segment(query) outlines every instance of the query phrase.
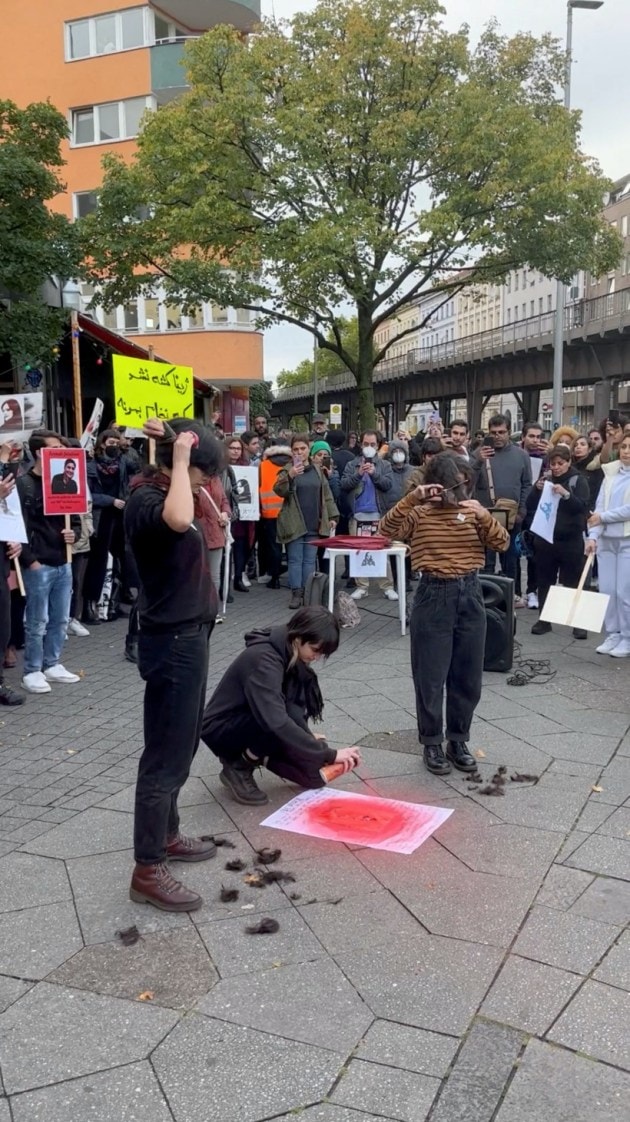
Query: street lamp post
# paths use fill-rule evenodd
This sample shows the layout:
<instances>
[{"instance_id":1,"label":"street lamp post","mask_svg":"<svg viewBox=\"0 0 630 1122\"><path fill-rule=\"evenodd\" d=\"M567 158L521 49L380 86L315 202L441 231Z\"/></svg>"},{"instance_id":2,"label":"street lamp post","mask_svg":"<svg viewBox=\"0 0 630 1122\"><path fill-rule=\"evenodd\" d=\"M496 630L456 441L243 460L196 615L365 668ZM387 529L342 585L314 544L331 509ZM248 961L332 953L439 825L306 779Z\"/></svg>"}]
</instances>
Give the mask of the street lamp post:
<instances>
[{"instance_id":1,"label":"street lamp post","mask_svg":"<svg viewBox=\"0 0 630 1122\"><path fill-rule=\"evenodd\" d=\"M562 424L563 394L564 322L566 287L562 281L558 280L557 285L554 327L553 405L553 425ZM564 87L564 106L569 111L571 104L572 41L573 35L573 9L597 10L603 6L604 0L568 0L567 10L566 57Z\"/></svg>"}]
</instances>

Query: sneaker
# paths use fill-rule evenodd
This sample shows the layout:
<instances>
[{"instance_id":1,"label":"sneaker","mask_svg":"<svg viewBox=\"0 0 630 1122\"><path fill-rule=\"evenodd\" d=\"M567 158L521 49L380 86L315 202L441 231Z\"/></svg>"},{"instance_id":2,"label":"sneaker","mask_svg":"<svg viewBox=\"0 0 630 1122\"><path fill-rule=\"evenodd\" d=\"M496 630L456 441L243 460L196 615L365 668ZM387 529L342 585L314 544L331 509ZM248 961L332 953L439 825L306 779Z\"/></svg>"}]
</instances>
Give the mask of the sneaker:
<instances>
[{"instance_id":1,"label":"sneaker","mask_svg":"<svg viewBox=\"0 0 630 1122\"><path fill-rule=\"evenodd\" d=\"M620 658L630 657L630 641L623 639L621 639L617 646L610 653L611 657Z\"/></svg>"},{"instance_id":2,"label":"sneaker","mask_svg":"<svg viewBox=\"0 0 630 1122\"><path fill-rule=\"evenodd\" d=\"M250 763L241 759L229 763L225 760L221 760L223 766L219 778L220 782L229 790L236 801L244 805L265 805L269 800L265 792L261 791L258 787L253 777L253 772L256 766L254 760Z\"/></svg>"},{"instance_id":3,"label":"sneaker","mask_svg":"<svg viewBox=\"0 0 630 1122\"><path fill-rule=\"evenodd\" d=\"M245 572L244 572L241 579L241 583L247 588L251 588L251 582L249 578Z\"/></svg>"},{"instance_id":4,"label":"sneaker","mask_svg":"<svg viewBox=\"0 0 630 1122\"><path fill-rule=\"evenodd\" d=\"M522 597L515 597L514 602L514 609L524 609L527 605L526 600Z\"/></svg>"},{"instance_id":5,"label":"sneaker","mask_svg":"<svg viewBox=\"0 0 630 1122\"><path fill-rule=\"evenodd\" d=\"M66 684L75 683L80 681L80 676L69 671L61 664L57 663L43 672L43 676L47 682L59 683Z\"/></svg>"},{"instance_id":6,"label":"sneaker","mask_svg":"<svg viewBox=\"0 0 630 1122\"><path fill-rule=\"evenodd\" d=\"M384 589L384 597L390 601L398 601L399 597L398 593L392 588L390 589Z\"/></svg>"},{"instance_id":7,"label":"sneaker","mask_svg":"<svg viewBox=\"0 0 630 1122\"><path fill-rule=\"evenodd\" d=\"M596 648L596 652L602 654L610 654L621 642L621 633L610 633L603 643Z\"/></svg>"},{"instance_id":8,"label":"sneaker","mask_svg":"<svg viewBox=\"0 0 630 1122\"><path fill-rule=\"evenodd\" d=\"M67 630L67 634L79 637L86 637L90 635L89 630L85 627L76 619L70 619Z\"/></svg>"},{"instance_id":9,"label":"sneaker","mask_svg":"<svg viewBox=\"0 0 630 1122\"><path fill-rule=\"evenodd\" d=\"M368 590L363 588L357 588L352 592L350 593L352 600L359 600L368 596Z\"/></svg>"},{"instance_id":10,"label":"sneaker","mask_svg":"<svg viewBox=\"0 0 630 1122\"><path fill-rule=\"evenodd\" d=\"M51 687L43 673L40 671L36 671L24 675L22 679L22 684L26 692L42 694L51 692Z\"/></svg>"},{"instance_id":11,"label":"sneaker","mask_svg":"<svg viewBox=\"0 0 630 1122\"><path fill-rule=\"evenodd\" d=\"M530 592L527 596L527 606L529 609L538 610L539 608L539 603L538 596L536 592Z\"/></svg>"},{"instance_id":12,"label":"sneaker","mask_svg":"<svg viewBox=\"0 0 630 1122\"><path fill-rule=\"evenodd\" d=\"M552 627L551 623L542 620L538 620L531 628L531 633L534 635L540 635L548 633L552 631Z\"/></svg>"},{"instance_id":13,"label":"sneaker","mask_svg":"<svg viewBox=\"0 0 630 1122\"><path fill-rule=\"evenodd\" d=\"M4 683L0 683L0 705L9 706L13 707L22 705L26 698L20 693L12 689Z\"/></svg>"},{"instance_id":14,"label":"sneaker","mask_svg":"<svg viewBox=\"0 0 630 1122\"><path fill-rule=\"evenodd\" d=\"M584 629L574 627L572 633L574 639L579 640L586 640L588 637L588 632Z\"/></svg>"}]
</instances>

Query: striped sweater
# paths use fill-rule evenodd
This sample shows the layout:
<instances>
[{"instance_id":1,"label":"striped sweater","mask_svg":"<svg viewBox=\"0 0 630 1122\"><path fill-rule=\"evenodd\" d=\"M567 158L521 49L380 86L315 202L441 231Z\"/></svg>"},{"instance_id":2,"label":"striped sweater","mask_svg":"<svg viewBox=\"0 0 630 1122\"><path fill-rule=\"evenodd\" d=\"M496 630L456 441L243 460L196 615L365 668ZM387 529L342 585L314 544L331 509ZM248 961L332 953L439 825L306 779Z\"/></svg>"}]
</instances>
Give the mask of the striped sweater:
<instances>
[{"instance_id":1,"label":"striped sweater","mask_svg":"<svg viewBox=\"0 0 630 1122\"><path fill-rule=\"evenodd\" d=\"M406 495L380 520L379 531L396 540L407 542L410 546L412 569L444 578L458 577L484 566L486 548L503 553L509 546L509 533L486 511L479 517L469 512L460 512L454 507L446 507L429 504L419 504L414 495Z\"/></svg>"}]
</instances>

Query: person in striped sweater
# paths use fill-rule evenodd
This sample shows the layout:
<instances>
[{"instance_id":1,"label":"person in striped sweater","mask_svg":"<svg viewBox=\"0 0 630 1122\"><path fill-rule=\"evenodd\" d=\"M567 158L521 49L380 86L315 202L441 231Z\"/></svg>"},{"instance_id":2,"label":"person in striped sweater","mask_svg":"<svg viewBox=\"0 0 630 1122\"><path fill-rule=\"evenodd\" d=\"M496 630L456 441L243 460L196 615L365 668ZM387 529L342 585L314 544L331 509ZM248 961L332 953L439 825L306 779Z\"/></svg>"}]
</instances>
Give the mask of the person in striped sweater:
<instances>
[{"instance_id":1,"label":"person in striped sweater","mask_svg":"<svg viewBox=\"0 0 630 1122\"><path fill-rule=\"evenodd\" d=\"M431 773L442 775L450 773L452 766L462 771L473 771L477 764L467 748L473 714L480 698L486 631L486 614L478 572L484 566L486 549L502 552L509 548L510 536L488 510L470 496L474 486L474 473L466 461L446 451L432 458L423 483L400 500L380 521L379 532L410 545L412 569L422 574L412 611L410 627L412 671L416 695L419 738L424 748L424 764ZM443 748L444 733L443 710L446 690L446 754Z\"/></svg>"}]
</instances>

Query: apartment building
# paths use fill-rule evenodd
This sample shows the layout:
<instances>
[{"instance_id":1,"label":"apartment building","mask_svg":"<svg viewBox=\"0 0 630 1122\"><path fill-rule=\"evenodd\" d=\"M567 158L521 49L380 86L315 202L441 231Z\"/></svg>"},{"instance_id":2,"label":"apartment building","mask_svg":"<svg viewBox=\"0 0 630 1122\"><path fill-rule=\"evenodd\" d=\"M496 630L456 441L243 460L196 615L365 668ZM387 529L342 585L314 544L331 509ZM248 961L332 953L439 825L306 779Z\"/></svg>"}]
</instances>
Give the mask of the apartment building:
<instances>
[{"instance_id":1,"label":"apartment building","mask_svg":"<svg viewBox=\"0 0 630 1122\"><path fill-rule=\"evenodd\" d=\"M96 209L102 176L101 163L104 153L114 152L129 160L133 155L145 111L155 111L186 89L186 76L181 64L186 42L220 23L230 23L246 34L260 18L260 0L160 0L159 4L113 0L52 0L37 5L28 2L11 5L11 17L0 40L3 95L21 105L48 98L67 116L70 136L63 146L67 191L52 202L52 207L76 220ZM168 361L192 366L196 376L222 389L222 411L229 417L237 397L241 401L248 396L248 387L263 378L262 338L247 311L204 303L185 316L180 306L165 303L158 285L151 298L141 298L111 313L89 312L100 323L130 337ZM81 293L81 310L86 311L94 293L87 287ZM23 50L28 43L28 62Z\"/></svg>"},{"instance_id":2,"label":"apartment building","mask_svg":"<svg viewBox=\"0 0 630 1122\"><path fill-rule=\"evenodd\" d=\"M618 268L599 278L589 277L586 292L587 299L594 299L600 297L612 297L618 292L628 292L628 300L630 296L630 173L615 183L604 208L604 216L619 232L624 242L624 250Z\"/></svg>"}]
</instances>

